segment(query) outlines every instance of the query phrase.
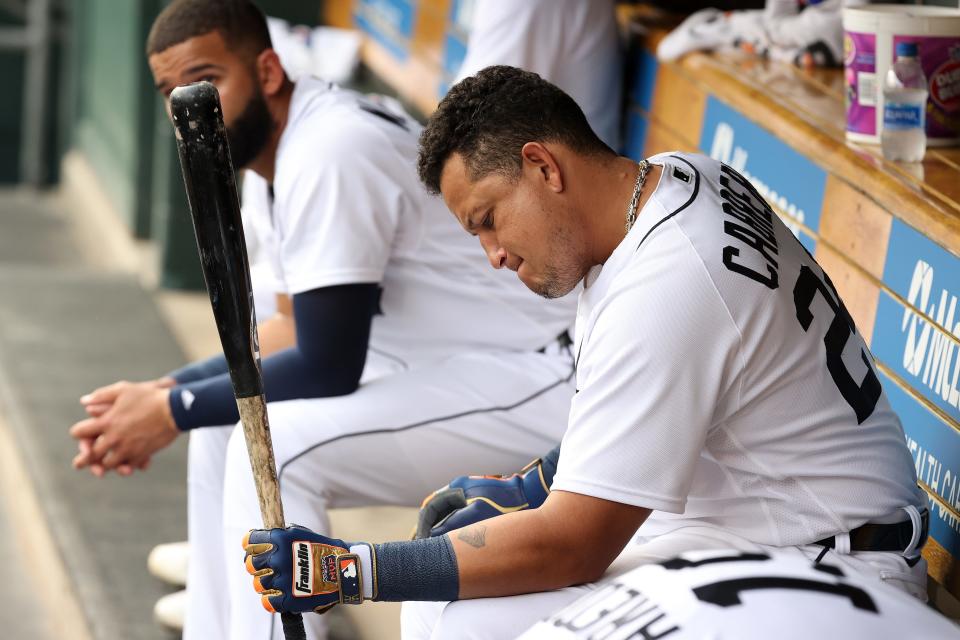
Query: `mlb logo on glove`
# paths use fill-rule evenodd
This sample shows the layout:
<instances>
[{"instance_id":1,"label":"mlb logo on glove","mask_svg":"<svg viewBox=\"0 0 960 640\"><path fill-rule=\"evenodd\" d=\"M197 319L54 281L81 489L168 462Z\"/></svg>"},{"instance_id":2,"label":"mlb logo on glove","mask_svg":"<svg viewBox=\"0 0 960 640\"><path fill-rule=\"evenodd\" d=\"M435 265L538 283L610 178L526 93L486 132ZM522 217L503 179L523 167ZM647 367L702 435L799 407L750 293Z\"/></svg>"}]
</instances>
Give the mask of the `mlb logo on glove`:
<instances>
[{"instance_id":1,"label":"mlb logo on glove","mask_svg":"<svg viewBox=\"0 0 960 640\"><path fill-rule=\"evenodd\" d=\"M339 564L340 602L343 604L360 604L363 600L362 591L360 583L360 568L358 556L353 554L341 555L336 558Z\"/></svg>"}]
</instances>

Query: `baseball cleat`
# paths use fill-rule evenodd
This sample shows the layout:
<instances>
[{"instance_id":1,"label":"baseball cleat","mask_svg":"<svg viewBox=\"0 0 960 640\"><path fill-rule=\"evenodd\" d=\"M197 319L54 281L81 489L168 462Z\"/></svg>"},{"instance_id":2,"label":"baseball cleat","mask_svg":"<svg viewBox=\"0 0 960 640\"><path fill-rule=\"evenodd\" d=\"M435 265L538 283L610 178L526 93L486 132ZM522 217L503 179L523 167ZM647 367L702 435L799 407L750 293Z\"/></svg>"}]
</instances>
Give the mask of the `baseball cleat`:
<instances>
[{"instance_id":1,"label":"baseball cleat","mask_svg":"<svg viewBox=\"0 0 960 640\"><path fill-rule=\"evenodd\" d=\"M187 597L186 590L182 590L165 595L158 599L154 606L154 617L157 622L167 628L180 631L183 629L187 602Z\"/></svg>"},{"instance_id":2,"label":"baseball cleat","mask_svg":"<svg viewBox=\"0 0 960 640\"><path fill-rule=\"evenodd\" d=\"M186 585L187 572L189 556L189 542L184 542L167 543L158 545L151 550L147 560L148 571L157 578L169 584L182 587Z\"/></svg>"}]
</instances>

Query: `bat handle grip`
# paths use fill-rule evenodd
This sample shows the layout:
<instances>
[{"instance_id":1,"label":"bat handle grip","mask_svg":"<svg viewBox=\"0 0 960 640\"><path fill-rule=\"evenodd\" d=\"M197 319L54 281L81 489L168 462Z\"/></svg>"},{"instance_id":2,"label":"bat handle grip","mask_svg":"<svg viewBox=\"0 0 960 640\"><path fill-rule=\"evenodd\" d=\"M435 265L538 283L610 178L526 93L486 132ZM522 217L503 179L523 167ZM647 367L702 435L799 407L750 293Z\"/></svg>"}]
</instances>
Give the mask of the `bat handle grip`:
<instances>
[{"instance_id":1,"label":"bat handle grip","mask_svg":"<svg viewBox=\"0 0 960 640\"><path fill-rule=\"evenodd\" d=\"M305 630L301 614L297 613L290 613L284 612L280 614L283 630L285 640L306 640Z\"/></svg>"}]
</instances>

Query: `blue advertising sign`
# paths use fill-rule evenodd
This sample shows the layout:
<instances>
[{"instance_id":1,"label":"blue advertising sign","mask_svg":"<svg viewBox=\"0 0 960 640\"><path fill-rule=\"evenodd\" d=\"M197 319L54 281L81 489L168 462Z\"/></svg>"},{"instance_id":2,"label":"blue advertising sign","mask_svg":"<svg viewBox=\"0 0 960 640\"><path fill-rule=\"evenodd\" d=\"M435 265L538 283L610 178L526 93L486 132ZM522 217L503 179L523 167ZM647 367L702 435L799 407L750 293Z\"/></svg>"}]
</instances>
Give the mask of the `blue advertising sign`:
<instances>
[{"instance_id":1,"label":"blue advertising sign","mask_svg":"<svg viewBox=\"0 0 960 640\"><path fill-rule=\"evenodd\" d=\"M640 48L634 53L633 68L629 83L630 104L625 116L625 134L622 144L621 153L637 161L644 157L644 151L649 123L649 119L657 77L658 63L654 54L644 48ZM659 149L654 152L667 151L667 149Z\"/></svg>"},{"instance_id":2,"label":"blue advertising sign","mask_svg":"<svg viewBox=\"0 0 960 640\"><path fill-rule=\"evenodd\" d=\"M960 260L929 239L899 220L893 220L883 275L883 284L907 302L907 307L884 290L880 297L872 342L874 354L924 397L960 423L960 310L957 305L960 294Z\"/></svg>"},{"instance_id":3,"label":"blue advertising sign","mask_svg":"<svg viewBox=\"0 0 960 640\"><path fill-rule=\"evenodd\" d=\"M644 150L649 121L645 115L633 108L630 108L625 115L626 121L626 133L623 143L623 154L637 161L644 157Z\"/></svg>"},{"instance_id":4,"label":"blue advertising sign","mask_svg":"<svg viewBox=\"0 0 960 640\"><path fill-rule=\"evenodd\" d=\"M915 463L918 478L943 500L955 510L960 510L960 433L926 408L889 377L880 372L882 384L893 409L899 416L905 431L907 444ZM956 558L960 552L960 523L952 513L931 498L929 506L931 512L930 535Z\"/></svg>"},{"instance_id":5,"label":"blue advertising sign","mask_svg":"<svg viewBox=\"0 0 960 640\"><path fill-rule=\"evenodd\" d=\"M452 0L447 30L445 35L441 65L442 67L441 77L438 87L438 98L442 98L446 94L457 75L466 56L468 40L473 12L474 0Z\"/></svg>"},{"instance_id":6,"label":"blue advertising sign","mask_svg":"<svg viewBox=\"0 0 960 640\"><path fill-rule=\"evenodd\" d=\"M940 326L947 331L956 333L953 309L960 291L960 259L902 221L893 219L882 279L887 286L915 307L935 319Z\"/></svg>"},{"instance_id":7,"label":"blue advertising sign","mask_svg":"<svg viewBox=\"0 0 960 640\"><path fill-rule=\"evenodd\" d=\"M413 34L415 2L411 0L357 0L354 11L354 16L357 26L385 48L400 62L404 62L409 55L411 38Z\"/></svg>"},{"instance_id":8,"label":"blue advertising sign","mask_svg":"<svg viewBox=\"0 0 960 640\"><path fill-rule=\"evenodd\" d=\"M467 43L465 39L460 33L448 32L445 37L444 42L444 50L443 54L441 79L438 85L438 98L445 96L458 72L465 58L466 54Z\"/></svg>"},{"instance_id":9,"label":"blue advertising sign","mask_svg":"<svg viewBox=\"0 0 960 640\"><path fill-rule=\"evenodd\" d=\"M826 172L772 134L714 97L708 96L699 146L708 155L729 165L748 178L760 194L789 218L784 221L812 254L815 248L815 239L790 223L791 219L816 233L819 229L820 215L827 178Z\"/></svg>"},{"instance_id":10,"label":"blue advertising sign","mask_svg":"<svg viewBox=\"0 0 960 640\"><path fill-rule=\"evenodd\" d=\"M633 72L630 81L630 96L631 106L638 108L648 113L651 109L655 86L657 77L658 63L655 55L641 46L636 53Z\"/></svg>"},{"instance_id":11,"label":"blue advertising sign","mask_svg":"<svg viewBox=\"0 0 960 640\"><path fill-rule=\"evenodd\" d=\"M942 410L960 425L960 346L955 338L921 316L913 309L905 306L885 291L880 292L871 345L875 357L893 371L919 394ZM956 301L955 296L949 314L952 319Z\"/></svg>"}]
</instances>

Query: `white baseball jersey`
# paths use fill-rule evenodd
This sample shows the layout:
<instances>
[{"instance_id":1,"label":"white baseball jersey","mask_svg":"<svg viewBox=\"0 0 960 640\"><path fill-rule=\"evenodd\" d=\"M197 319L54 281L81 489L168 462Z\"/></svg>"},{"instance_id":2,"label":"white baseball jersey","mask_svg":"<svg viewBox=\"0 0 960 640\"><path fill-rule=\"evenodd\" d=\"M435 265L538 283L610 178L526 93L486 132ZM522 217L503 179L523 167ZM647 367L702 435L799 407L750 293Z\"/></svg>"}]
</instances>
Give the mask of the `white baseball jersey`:
<instances>
[{"instance_id":1,"label":"white baseball jersey","mask_svg":"<svg viewBox=\"0 0 960 640\"><path fill-rule=\"evenodd\" d=\"M743 177L728 167L701 155L658 154L651 161L664 166L661 179L634 226L603 266L594 268L585 280L576 323L577 387L553 487L655 510L639 533L655 536L685 525L718 526L758 543L779 546L807 544L873 520L904 520L903 506L925 504L899 422L882 391L870 353L825 273Z\"/></svg>"},{"instance_id":2,"label":"white baseball jersey","mask_svg":"<svg viewBox=\"0 0 960 640\"><path fill-rule=\"evenodd\" d=\"M458 81L492 65L508 65L534 72L562 89L575 100L584 112L590 125L600 138L614 149L618 149L622 76L619 37L613 0L475 0L466 55L457 76Z\"/></svg>"},{"instance_id":3,"label":"white baseball jersey","mask_svg":"<svg viewBox=\"0 0 960 640\"><path fill-rule=\"evenodd\" d=\"M685 554L661 564L643 566L626 574L561 609L520 636L521 640L619 640L651 638L666 640L807 640L815 638L836 638L846 640L933 638L945 640L960 637L960 631L952 622L902 592L880 582L848 574L827 560L816 566L802 557L757 553L705 552Z\"/></svg>"},{"instance_id":4,"label":"white baseball jersey","mask_svg":"<svg viewBox=\"0 0 960 640\"><path fill-rule=\"evenodd\" d=\"M247 250L257 321L264 321L276 312L276 293L282 289L276 277L273 261L276 249L276 245L270 219L270 203L267 183L262 177L250 170L244 170L242 178L241 199L243 227Z\"/></svg>"},{"instance_id":5,"label":"white baseball jersey","mask_svg":"<svg viewBox=\"0 0 960 640\"><path fill-rule=\"evenodd\" d=\"M354 92L314 78L304 78L296 82L286 127L279 143L272 197L270 247L280 288L292 295L317 288L359 283L381 283L381 312L373 320L370 345L374 351L411 365L470 350L533 351L550 343L573 322L575 296L550 302L532 295L510 272L491 270L476 240L464 232L440 198L429 196L416 175L417 141L421 126L404 114L397 113Z\"/></svg>"}]
</instances>

